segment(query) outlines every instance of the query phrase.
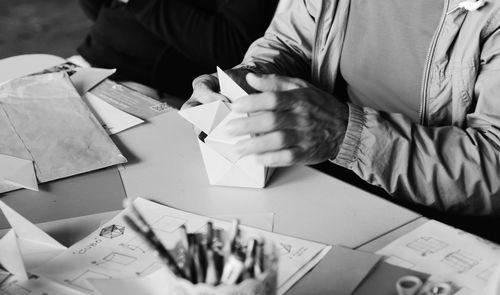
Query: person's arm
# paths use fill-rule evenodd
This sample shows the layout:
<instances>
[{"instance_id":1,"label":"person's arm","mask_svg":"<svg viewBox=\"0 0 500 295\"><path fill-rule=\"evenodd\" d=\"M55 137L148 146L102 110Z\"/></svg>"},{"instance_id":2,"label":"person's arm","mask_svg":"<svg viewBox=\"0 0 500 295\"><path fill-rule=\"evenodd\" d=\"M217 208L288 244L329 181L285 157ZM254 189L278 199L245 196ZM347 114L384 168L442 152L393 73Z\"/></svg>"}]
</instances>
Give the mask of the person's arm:
<instances>
[{"instance_id":1,"label":"person's arm","mask_svg":"<svg viewBox=\"0 0 500 295\"><path fill-rule=\"evenodd\" d=\"M125 7L131 13L148 29L168 44L184 54L193 61L210 66L218 65L224 67L231 67L240 62L241 58L251 42L261 36L267 27L273 15L277 0L246 0L228 1L217 10L213 11L201 7L192 1L180 0L153 0L130 0Z\"/></svg>"},{"instance_id":2,"label":"person's arm","mask_svg":"<svg viewBox=\"0 0 500 295\"><path fill-rule=\"evenodd\" d=\"M339 154L334 162L350 169L368 182L383 188L396 197L409 198L415 202L461 214L487 214L500 215L500 30L496 30L484 44L481 55L481 70L475 83L475 96L477 103L473 112L468 115L465 129L453 126L435 127L426 127L411 123L408 119L401 115L378 112L371 109L351 106L350 111L349 127Z\"/></svg>"}]
</instances>

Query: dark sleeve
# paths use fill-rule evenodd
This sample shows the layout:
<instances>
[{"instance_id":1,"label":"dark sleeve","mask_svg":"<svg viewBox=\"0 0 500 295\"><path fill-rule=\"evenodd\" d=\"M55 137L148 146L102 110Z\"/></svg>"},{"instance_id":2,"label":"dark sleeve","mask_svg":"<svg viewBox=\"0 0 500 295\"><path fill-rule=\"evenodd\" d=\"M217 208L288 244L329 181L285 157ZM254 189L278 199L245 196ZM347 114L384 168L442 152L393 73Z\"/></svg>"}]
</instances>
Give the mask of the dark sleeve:
<instances>
[{"instance_id":1,"label":"dark sleeve","mask_svg":"<svg viewBox=\"0 0 500 295\"><path fill-rule=\"evenodd\" d=\"M78 0L79 3L83 11L87 17L94 21L96 20L99 14L99 12L101 8L107 1L108 0Z\"/></svg>"},{"instance_id":2,"label":"dark sleeve","mask_svg":"<svg viewBox=\"0 0 500 295\"><path fill-rule=\"evenodd\" d=\"M187 58L203 65L213 67L217 65L224 67L230 67L240 62L247 48L254 40L263 35L265 30L269 24L277 4L277 0L226 0L215 9L209 10L196 5L196 1L176 0L131 0L126 7L146 28L187 57Z\"/></svg>"}]
</instances>

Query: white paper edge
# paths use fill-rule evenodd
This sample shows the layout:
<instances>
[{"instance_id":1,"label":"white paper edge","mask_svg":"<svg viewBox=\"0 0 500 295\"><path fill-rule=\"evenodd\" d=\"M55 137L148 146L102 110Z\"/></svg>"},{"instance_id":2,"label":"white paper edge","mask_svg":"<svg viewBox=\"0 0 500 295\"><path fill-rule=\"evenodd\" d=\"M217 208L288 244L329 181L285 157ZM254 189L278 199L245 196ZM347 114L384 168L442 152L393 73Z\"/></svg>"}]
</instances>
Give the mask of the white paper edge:
<instances>
[{"instance_id":1,"label":"white paper edge","mask_svg":"<svg viewBox=\"0 0 500 295\"><path fill-rule=\"evenodd\" d=\"M321 261L332 248L332 245L327 245L313 258L298 271L289 278L283 285L278 287L277 295L281 295L285 294L288 290L300 280L313 268Z\"/></svg>"}]
</instances>

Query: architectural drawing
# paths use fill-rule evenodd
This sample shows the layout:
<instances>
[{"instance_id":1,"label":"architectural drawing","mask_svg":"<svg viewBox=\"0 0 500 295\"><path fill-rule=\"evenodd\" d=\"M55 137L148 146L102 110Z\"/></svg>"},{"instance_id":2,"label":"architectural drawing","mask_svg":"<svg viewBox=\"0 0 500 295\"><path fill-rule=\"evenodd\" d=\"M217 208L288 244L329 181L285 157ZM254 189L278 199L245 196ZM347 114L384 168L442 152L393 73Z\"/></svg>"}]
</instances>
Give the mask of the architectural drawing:
<instances>
[{"instance_id":1,"label":"architectural drawing","mask_svg":"<svg viewBox=\"0 0 500 295\"><path fill-rule=\"evenodd\" d=\"M118 237L124 234L125 230L125 227L120 225L112 224L112 225L105 227L101 230L100 234L99 234L101 237L110 238L110 239Z\"/></svg>"},{"instance_id":2,"label":"architectural drawing","mask_svg":"<svg viewBox=\"0 0 500 295\"><path fill-rule=\"evenodd\" d=\"M119 246L131 251L137 252L142 254L146 254L149 249L150 249L146 242L142 237L138 236L134 236L134 237L123 243L120 243Z\"/></svg>"},{"instance_id":3,"label":"architectural drawing","mask_svg":"<svg viewBox=\"0 0 500 295\"><path fill-rule=\"evenodd\" d=\"M449 245L448 244L440 240L436 239L432 237L420 237L420 238L411 242L407 244L407 247L414 250L418 252L423 256L424 256L435 253L447 247Z\"/></svg>"},{"instance_id":4,"label":"architectural drawing","mask_svg":"<svg viewBox=\"0 0 500 295\"><path fill-rule=\"evenodd\" d=\"M477 258L461 250L457 250L445 256L441 261L443 263L455 269L458 273L462 273L466 272L471 269L475 266L480 263L480 259Z\"/></svg>"},{"instance_id":5,"label":"architectural drawing","mask_svg":"<svg viewBox=\"0 0 500 295\"><path fill-rule=\"evenodd\" d=\"M476 275L477 278L484 281L484 282L488 282L490 278L493 274L495 270L498 266L497 264L494 264L492 265L486 269L483 270Z\"/></svg>"},{"instance_id":6,"label":"architectural drawing","mask_svg":"<svg viewBox=\"0 0 500 295\"><path fill-rule=\"evenodd\" d=\"M91 286L88 282L87 280L90 279L112 279L112 277L106 274L101 273L91 270L87 270L82 273L73 279L69 280L64 280L64 282L72 286L72 287L76 287L81 290L88 292L93 293L93 290Z\"/></svg>"},{"instance_id":7,"label":"architectural drawing","mask_svg":"<svg viewBox=\"0 0 500 295\"><path fill-rule=\"evenodd\" d=\"M118 264L124 266L129 265L133 263L137 260L137 258L132 256L117 252L114 252L114 251L107 255L99 261L93 261L92 263L95 265L102 265L108 263Z\"/></svg>"}]
</instances>

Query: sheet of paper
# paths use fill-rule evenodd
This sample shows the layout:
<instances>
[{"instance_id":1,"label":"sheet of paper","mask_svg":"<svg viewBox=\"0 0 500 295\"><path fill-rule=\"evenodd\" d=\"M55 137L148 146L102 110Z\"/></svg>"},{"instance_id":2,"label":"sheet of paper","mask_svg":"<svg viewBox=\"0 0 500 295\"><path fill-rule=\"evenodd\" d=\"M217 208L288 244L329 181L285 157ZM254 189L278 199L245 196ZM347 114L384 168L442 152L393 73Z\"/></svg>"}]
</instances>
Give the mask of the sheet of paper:
<instances>
[{"instance_id":1,"label":"sheet of paper","mask_svg":"<svg viewBox=\"0 0 500 295\"><path fill-rule=\"evenodd\" d=\"M160 268L162 264L155 253L148 248L142 239L126 226L123 218L124 212L122 212L88 237L77 243L42 267L34 271L35 274L51 279L68 287L90 294L94 294L94 288L88 283L87 279L112 279L141 276L151 273ZM243 239L251 235L258 235L274 240L278 248L280 259L278 277L279 294L283 293L300 278L300 272L310 270L326 252L330 247L326 245L246 227L242 227L242 235ZM206 222L212 220L215 228L222 228L229 229L230 223L193 214L174 209L140 198L135 201L141 211L149 213L145 216L167 248L173 249L177 241L177 230L183 223L189 232L196 232L205 230Z\"/></svg>"},{"instance_id":2,"label":"sheet of paper","mask_svg":"<svg viewBox=\"0 0 500 295\"><path fill-rule=\"evenodd\" d=\"M143 120L133 116L118 109L114 107L97 97L92 93L88 92L82 97L89 107L94 113L96 117L101 123L103 127L110 135L115 134L132 127L140 124L144 122Z\"/></svg>"},{"instance_id":3,"label":"sheet of paper","mask_svg":"<svg viewBox=\"0 0 500 295\"><path fill-rule=\"evenodd\" d=\"M12 228L7 234L0 239L0 264L9 272L24 279L28 279L28 272L32 269L38 267L66 249L65 247L34 225L18 213L5 204L4 202L0 201L0 210L8 221Z\"/></svg>"},{"instance_id":4,"label":"sheet of paper","mask_svg":"<svg viewBox=\"0 0 500 295\"><path fill-rule=\"evenodd\" d=\"M91 93L113 106L125 112L142 119L147 120L158 115L174 110L165 102L156 100L120 84L109 80L106 80L91 90Z\"/></svg>"},{"instance_id":5,"label":"sheet of paper","mask_svg":"<svg viewBox=\"0 0 500 295\"><path fill-rule=\"evenodd\" d=\"M7 275L9 274L0 270L0 294L5 295L81 295L82 293L75 291L51 281L40 277L32 276L28 279L20 279L19 277L9 276ZM2 284L2 279L4 280Z\"/></svg>"},{"instance_id":6,"label":"sheet of paper","mask_svg":"<svg viewBox=\"0 0 500 295\"><path fill-rule=\"evenodd\" d=\"M489 278L500 261L500 246L473 235L432 220L413 231L398 239L376 253L386 256L386 262L403 267L431 274L434 281L450 281L462 288L461 294L481 294L481 290L486 287Z\"/></svg>"},{"instance_id":7,"label":"sheet of paper","mask_svg":"<svg viewBox=\"0 0 500 295\"><path fill-rule=\"evenodd\" d=\"M0 135L2 139L0 143L0 154L6 155L33 161L38 182L41 183L82 173L126 162L125 158L114 144L80 97L64 72L56 73L24 77L12 80L0 86ZM0 182L0 193L19 188L8 183Z\"/></svg>"}]
</instances>

